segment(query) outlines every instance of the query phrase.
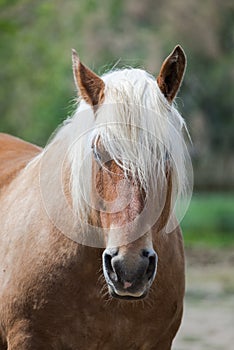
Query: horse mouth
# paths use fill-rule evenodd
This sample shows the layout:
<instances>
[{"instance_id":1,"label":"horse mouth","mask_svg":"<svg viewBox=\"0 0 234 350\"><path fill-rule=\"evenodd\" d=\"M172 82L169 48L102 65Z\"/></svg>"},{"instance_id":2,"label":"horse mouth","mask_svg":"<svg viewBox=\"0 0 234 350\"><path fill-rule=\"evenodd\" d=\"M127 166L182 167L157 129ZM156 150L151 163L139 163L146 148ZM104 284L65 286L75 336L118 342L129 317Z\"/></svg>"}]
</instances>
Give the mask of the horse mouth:
<instances>
[{"instance_id":1,"label":"horse mouth","mask_svg":"<svg viewBox=\"0 0 234 350\"><path fill-rule=\"evenodd\" d=\"M133 301L140 300L145 298L147 294L147 290L146 290L141 293L139 293L139 292L135 294L131 293L124 293L115 291L112 287L112 286L109 285L109 292L112 297L115 298L123 300L129 300Z\"/></svg>"},{"instance_id":2,"label":"horse mouth","mask_svg":"<svg viewBox=\"0 0 234 350\"><path fill-rule=\"evenodd\" d=\"M118 299L124 300L128 300L132 301L135 300L133 301L144 299L146 295L146 293L142 294L141 296L125 295L120 295L114 292L111 292L111 296Z\"/></svg>"}]
</instances>

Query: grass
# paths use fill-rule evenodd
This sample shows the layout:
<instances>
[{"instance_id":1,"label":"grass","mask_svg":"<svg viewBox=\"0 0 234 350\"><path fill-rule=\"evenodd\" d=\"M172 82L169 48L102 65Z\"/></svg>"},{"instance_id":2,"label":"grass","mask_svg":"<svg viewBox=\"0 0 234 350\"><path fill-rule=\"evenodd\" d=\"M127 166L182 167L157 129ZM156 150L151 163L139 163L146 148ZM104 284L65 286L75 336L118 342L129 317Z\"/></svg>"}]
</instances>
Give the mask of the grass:
<instances>
[{"instance_id":1,"label":"grass","mask_svg":"<svg viewBox=\"0 0 234 350\"><path fill-rule=\"evenodd\" d=\"M181 224L183 230L185 243L186 246L198 246L225 247L234 246L234 193L228 194L211 193L213 194L194 194L187 213Z\"/></svg>"}]
</instances>

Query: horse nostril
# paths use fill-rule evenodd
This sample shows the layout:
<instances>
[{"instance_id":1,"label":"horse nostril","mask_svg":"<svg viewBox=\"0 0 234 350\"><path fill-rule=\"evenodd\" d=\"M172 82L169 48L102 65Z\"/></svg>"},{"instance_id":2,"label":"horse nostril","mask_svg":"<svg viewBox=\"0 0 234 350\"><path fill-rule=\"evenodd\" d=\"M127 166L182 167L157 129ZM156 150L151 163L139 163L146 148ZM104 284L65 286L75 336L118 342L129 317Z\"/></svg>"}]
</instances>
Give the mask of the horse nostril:
<instances>
[{"instance_id":1,"label":"horse nostril","mask_svg":"<svg viewBox=\"0 0 234 350\"><path fill-rule=\"evenodd\" d=\"M156 254L149 256L149 263L146 273L146 277L147 275L148 280L152 279L153 275L155 274L156 266Z\"/></svg>"},{"instance_id":2,"label":"horse nostril","mask_svg":"<svg viewBox=\"0 0 234 350\"><path fill-rule=\"evenodd\" d=\"M108 271L109 272L113 272L113 268L111 262L112 256L109 254L105 253L104 258L104 260L105 266Z\"/></svg>"},{"instance_id":3,"label":"horse nostril","mask_svg":"<svg viewBox=\"0 0 234 350\"><path fill-rule=\"evenodd\" d=\"M153 249L143 249L141 253L141 254L143 257L148 259L148 266L146 271L146 275L148 279L148 281L152 279L155 273L156 269L157 259L157 255Z\"/></svg>"},{"instance_id":4,"label":"horse nostril","mask_svg":"<svg viewBox=\"0 0 234 350\"><path fill-rule=\"evenodd\" d=\"M112 261L113 257L115 257L118 253L118 251L116 250L108 250L108 254L107 252L104 252L103 257L105 269L108 275L111 280L117 281L118 279L117 275L113 267Z\"/></svg>"}]
</instances>

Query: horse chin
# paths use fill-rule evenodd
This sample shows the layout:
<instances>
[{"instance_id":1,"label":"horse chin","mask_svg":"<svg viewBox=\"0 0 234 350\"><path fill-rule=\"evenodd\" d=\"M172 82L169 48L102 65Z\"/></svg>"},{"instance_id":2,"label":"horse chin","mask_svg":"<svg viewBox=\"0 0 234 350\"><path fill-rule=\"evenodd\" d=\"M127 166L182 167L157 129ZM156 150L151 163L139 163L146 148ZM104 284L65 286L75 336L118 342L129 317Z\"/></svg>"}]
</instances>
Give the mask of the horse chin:
<instances>
[{"instance_id":1,"label":"horse chin","mask_svg":"<svg viewBox=\"0 0 234 350\"><path fill-rule=\"evenodd\" d=\"M116 291L111 287L113 286L109 286L109 292L112 297L115 298L123 300L127 300L134 301L141 300L145 298L147 296L148 292L149 291L145 290L141 293L140 292L136 293L132 294L134 293L120 292Z\"/></svg>"}]
</instances>

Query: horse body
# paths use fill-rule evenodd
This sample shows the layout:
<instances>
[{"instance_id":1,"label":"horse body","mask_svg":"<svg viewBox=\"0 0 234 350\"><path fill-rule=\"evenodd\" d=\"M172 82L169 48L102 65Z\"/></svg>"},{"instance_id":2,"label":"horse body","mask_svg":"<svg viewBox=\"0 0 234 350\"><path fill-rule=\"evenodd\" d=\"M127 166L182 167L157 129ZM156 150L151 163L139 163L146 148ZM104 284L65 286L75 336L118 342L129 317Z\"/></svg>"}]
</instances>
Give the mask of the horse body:
<instances>
[{"instance_id":1,"label":"horse body","mask_svg":"<svg viewBox=\"0 0 234 350\"><path fill-rule=\"evenodd\" d=\"M0 186L6 186L29 161L40 152L40 148L31 144L21 140L9 135L0 133L0 143L1 147L0 148Z\"/></svg>"},{"instance_id":2,"label":"horse body","mask_svg":"<svg viewBox=\"0 0 234 350\"><path fill-rule=\"evenodd\" d=\"M163 229L165 222L160 228L156 223L146 235L152 237L152 246L156 247L158 258L156 279L153 271L146 285L150 287L149 296L144 300L138 300L139 288L147 288L133 279L139 280L134 271L132 281L123 277L134 270L134 265L139 259L139 266L146 261L150 265L146 257L139 257L138 250L146 247L145 236L124 244L124 253L120 250L109 259L118 258L117 262L121 261L121 283L117 284L111 276L118 270L110 271L105 266L109 291L115 291L117 297L124 299L132 298L137 300L130 301L113 298L106 299L105 285L100 278L100 271L104 257L103 248L89 247L78 243L65 236L48 215L41 195L40 176L43 150L37 147L6 135L0 135L0 200L1 204L0 231L0 350L67 350L88 349L117 350L122 349L169 350L182 319L184 291L184 257L181 231L178 224L170 234L166 234ZM131 251L135 251L130 264L128 260ZM104 222L104 217L99 217L99 224ZM106 250L109 255L110 248L106 244ZM130 202L128 213L133 206ZM103 173L101 179L106 183ZM67 218L63 218L65 226ZM132 284L137 287L130 289ZM151 269L155 268L155 261ZM141 274L144 278L145 270ZM52 169L54 163L51 159ZM127 269L125 273L123 265Z\"/></svg>"}]
</instances>

